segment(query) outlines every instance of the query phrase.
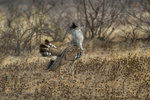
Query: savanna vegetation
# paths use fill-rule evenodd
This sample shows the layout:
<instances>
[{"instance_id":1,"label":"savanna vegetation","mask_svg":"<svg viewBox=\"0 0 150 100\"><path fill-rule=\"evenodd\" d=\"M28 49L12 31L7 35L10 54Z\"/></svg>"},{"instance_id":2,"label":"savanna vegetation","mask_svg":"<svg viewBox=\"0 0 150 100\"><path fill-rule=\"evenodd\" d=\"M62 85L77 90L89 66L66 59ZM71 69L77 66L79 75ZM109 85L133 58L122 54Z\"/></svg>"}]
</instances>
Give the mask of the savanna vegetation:
<instances>
[{"instance_id":1,"label":"savanna vegetation","mask_svg":"<svg viewBox=\"0 0 150 100\"><path fill-rule=\"evenodd\" d=\"M149 48L150 40L150 0L13 0L1 0L0 3L0 100L13 100L15 99L20 100L24 99L31 100L35 99L44 100L93 100L150 100L150 46ZM51 58L41 56L39 52L39 46L46 38L58 46L67 46L66 44L70 43L71 39L69 28L73 21L79 26L84 28L82 29L85 38L84 43L85 51L81 58L74 63L73 65L69 63L61 67L55 71L51 71L45 70L46 67Z\"/></svg>"}]
</instances>

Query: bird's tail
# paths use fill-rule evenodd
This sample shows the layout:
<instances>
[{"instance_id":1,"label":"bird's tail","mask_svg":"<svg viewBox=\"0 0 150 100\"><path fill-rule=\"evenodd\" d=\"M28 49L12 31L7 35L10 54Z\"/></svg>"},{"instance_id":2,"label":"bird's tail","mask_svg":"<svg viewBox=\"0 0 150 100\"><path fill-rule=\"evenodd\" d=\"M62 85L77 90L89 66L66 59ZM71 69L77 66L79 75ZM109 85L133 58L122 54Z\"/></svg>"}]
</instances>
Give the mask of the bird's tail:
<instances>
[{"instance_id":1,"label":"bird's tail","mask_svg":"<svg viewBox=\"0 0 150 100\"><path fill-rule=\"evenodd\" d=\"M56 46L51 43L50 43L46 38L45 43L48 47L57 48Z\"/></svg>"},{"instance_id":2,"label":"bird's tail","mask_svg":"<svg viewBox=\"0 0 150 100\"><path fill-rule=\"evenodd\" d=\"M50 50L50 48L58 48L56 46L51 43L47 40L46 39L44 44L40 44L39 50L40 48L40 54L41 52L42 56L52 56L52 54Z\"/></svg>"}]
</instances>

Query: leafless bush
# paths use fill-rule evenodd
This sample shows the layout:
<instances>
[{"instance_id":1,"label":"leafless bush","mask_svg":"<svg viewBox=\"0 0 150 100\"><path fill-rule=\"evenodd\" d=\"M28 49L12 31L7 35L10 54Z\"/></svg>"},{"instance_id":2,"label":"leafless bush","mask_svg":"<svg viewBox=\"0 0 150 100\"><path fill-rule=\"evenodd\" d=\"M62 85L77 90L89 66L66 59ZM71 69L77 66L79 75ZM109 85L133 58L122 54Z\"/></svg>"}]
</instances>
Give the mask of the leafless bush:
<instances>
[{"instance_id":1,"label":"leafless bush","mask_svg":"<svg viewBox=\"0 0 150 100\"><path fill-rule=\"evenodd\" d=\"M6 15L5 13L6 18L5 19L4 18L5 22L4 28L1 28L1 43L0 45L7 50L10 50L15 51L16 55L19 55L25 51L29 51L30 52L36 48L40 43L43 35L44 36L50 36L53 40L54 41L63 41L65 36L67 32L66 27L69 24L64 23L67 18L62 14L64 14L63 10L60 10L56 15L53 9L55 6L53 3L39 0L40 1L36 2L33 0L33 3L28 6L28 7L24 9L25 8L20 9L21 7L15 2L10 1L9 4L6 5L7 9L8 9Z\"/></svg>"},{"instance_id":2,"label":"leafless bush","mask_svg":"<svg viewBox=\"0 0 150 100\"><path fill-rule=\"evenodd\" d=\"M128 19L127 23L128 21L128 25L129 24L135 27L139 27L137 28L142 32L143 32L147 34L147 38L145 38L145 40L149 39L150 35L150 5L149 7L150 3L149 0L143 0L145 1L141 0L138 0L135 4L137 5L134 5L138 7L137 8L129 11L127 11L130 18L132 18L132 20Z\"/></svg>"},{"instance_id":3,"label":"leafless bush","mask_svg":"<svg viewBox=\"0 0 150 100\"><path fill-rule=\"evenodd\" d=\"M38 47L43 37L51 37L55 41L63 41L65 38L67 33L69 33L68 30L69 25L74 21L80 26L85 26L84 33L86 39L98 39L108 41L106 42L113 40L115 36L112 35L115 30L119 29L121 25L126 24L132 26L132 32L125 32L125 29L123 29L122 36L126 34L125 38L132 41L136 40L137 36L135 35L139 29L144 32L148 34L150 33L149 28L149 5L147 5L148 1L134 0L136 1L126 0L76 0L70 1L60 0L54 1L56 0L44 0L46 1L41 0L35 1L36 0L31 0L29 4L25 7L20 6L18 3L9 0L9 3L6 4L7 11L6 11L4 20L5 24L0 24L4 26L0 28L1 35L0 36L1 40L0 46L4 49L8 48L14 52L18 55L25 51L30 52ZM128 19L132 16L135 19L133 20ZM139 6L139 8L133 6L135 1L135 6Z\"/></svg>"},{"instance_id":4,"label":"leafless bush","mask_svg":"<svg viewBox=\"0 0 150 100\"><path fill-rule=\"evenodd\" d=\"M80 9L82 10L80 10L82 14L82 17L84 14L84 18L86 27L86 36L89 36L87 37L92 39L94 38L98 38L102 39L109 40L110 35L114 32L114 31L120 24L120 22L118 20L119 17L121 12L122 12L123 8L122 8L120 3L119 1L107 0L93 0L95 1L87 0L83 0L83 8Z\"/></svg>"}]
</instances>

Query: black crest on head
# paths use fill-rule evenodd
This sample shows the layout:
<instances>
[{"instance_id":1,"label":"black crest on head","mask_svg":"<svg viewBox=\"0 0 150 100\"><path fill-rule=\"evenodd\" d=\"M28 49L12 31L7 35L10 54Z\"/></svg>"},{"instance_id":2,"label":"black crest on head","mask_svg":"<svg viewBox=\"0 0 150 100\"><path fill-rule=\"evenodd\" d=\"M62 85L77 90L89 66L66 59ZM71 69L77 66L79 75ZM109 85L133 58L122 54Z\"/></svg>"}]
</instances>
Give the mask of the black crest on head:
<instances>
[{"instance_id":1,"label":"black crest on head","mask_svg":"<svg viewBox=\"0 0 150 100\"><path fill-rule=\"evenodd\" d=\"M71 27L70 28L70 29L74 29L78 26L73 22Z\"/></svg>"}]
</instances>

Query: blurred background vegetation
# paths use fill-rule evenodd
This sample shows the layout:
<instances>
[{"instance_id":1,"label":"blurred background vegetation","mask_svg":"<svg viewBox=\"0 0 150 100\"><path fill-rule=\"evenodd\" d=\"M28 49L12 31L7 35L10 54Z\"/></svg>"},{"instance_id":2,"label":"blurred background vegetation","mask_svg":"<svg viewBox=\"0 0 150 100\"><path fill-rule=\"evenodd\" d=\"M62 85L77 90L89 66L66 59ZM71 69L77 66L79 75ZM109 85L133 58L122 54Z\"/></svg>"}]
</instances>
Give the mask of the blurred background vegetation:
<instances>
[{"instance_id":1,"label":"blurred background vegetation","mask_svg":"<svg viewBox=\"0 0 150 100\"><path fill-rule=\"evenodd\" d=\"M38 47L42 40L46 38L52 41L58 41L62 42L67 38L66 34L69 33L69 27L72 22L76 22L79 26L83 26L84 28L83 32L85 37L85 41L88 40L95 40L100 39L98 40L109 42L118 41L122 41L131 43L137 40L150 40L150 4L149 0L1 0L0 3L0 52L9 54L14 55L19 55L25 53L27 54L38 48Z\"/></svg>"}]
</instances>

